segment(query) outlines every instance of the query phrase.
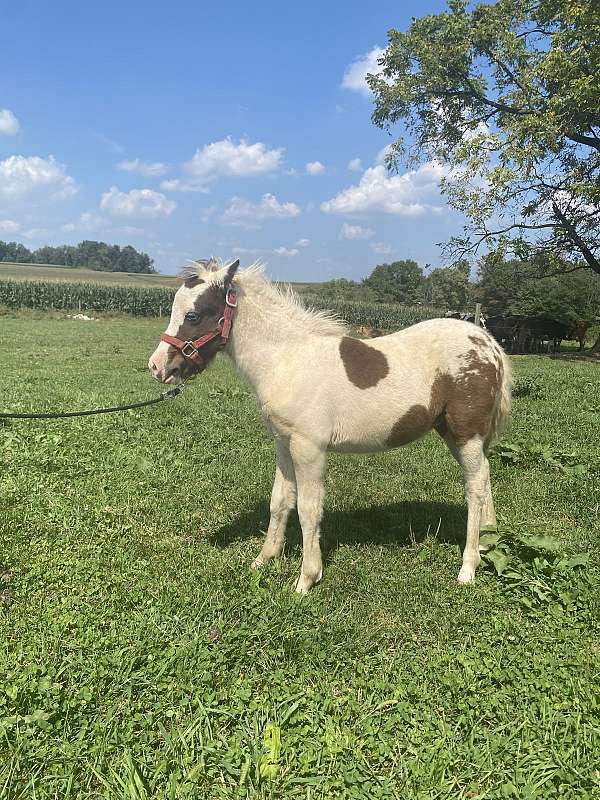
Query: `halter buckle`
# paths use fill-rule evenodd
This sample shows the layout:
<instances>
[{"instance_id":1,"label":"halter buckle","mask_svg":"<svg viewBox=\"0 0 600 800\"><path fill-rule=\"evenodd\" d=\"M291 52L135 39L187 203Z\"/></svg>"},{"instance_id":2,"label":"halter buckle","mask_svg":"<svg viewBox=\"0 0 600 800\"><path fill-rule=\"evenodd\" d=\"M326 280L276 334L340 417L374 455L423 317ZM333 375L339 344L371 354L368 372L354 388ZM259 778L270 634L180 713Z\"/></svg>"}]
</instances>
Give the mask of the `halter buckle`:
<instances>
[{"instance_id":1,"label":"halter buckle","mask_svg":"<svg viewBox=\"0 0 600 800\"><path fill-rule=\"evenodd\" d=\"M227 306L233 308L237 308L237 295L234 289L229 288L227 291L225 301Z\"/></svg>"},{"instance_id":2,"label":"halter buckle","mask_svg":"<svg viewBox=\"0 0 600 800\"><path fill-rule=\"evenodd\" d=\"M193 342L188 340L181 349L182 355L187 358L191 358L198 353L198 349L194 346Z\"/></svg>"}]
</instances>

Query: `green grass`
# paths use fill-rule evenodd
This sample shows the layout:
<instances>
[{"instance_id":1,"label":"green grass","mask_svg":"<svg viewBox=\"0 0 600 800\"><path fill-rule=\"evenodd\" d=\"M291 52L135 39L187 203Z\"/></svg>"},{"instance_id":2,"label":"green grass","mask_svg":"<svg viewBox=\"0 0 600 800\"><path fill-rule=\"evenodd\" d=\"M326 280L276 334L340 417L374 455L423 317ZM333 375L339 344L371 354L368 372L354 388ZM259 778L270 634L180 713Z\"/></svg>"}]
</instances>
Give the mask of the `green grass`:
<instances>
[{"instance_id":1,"label":"green grass","mask_svg":"<svg viewBox=\"0 0 600 800\"><path fill-rule=\"evenodd\" d=\"M181 282L177 277L157 274L150 274L115 272L105 272L83 268L70 268L47 265L27 264L19 264L4 262L0 262L0 281L8 279L15 280L72 282L95 283L103 285L150 288L155 287L177 287Z\"/></svg>"},{"instance_id":2,"label":"green grass","mask_svg":"<svg viewBox=\"0 0 600 800\"><path fill-rule=\"evenodd\" d=\"M600 658L598 526L600 396L597 365L523 356L515 359L518 388L512 428L492 462L494 492L511 566L502 576L483 564L474 587L456 584L466 517L457 467L434 435L401 451L371 456L331 456L324 527L325 576L306 599L291 592L301 559L298 521L292 523L285 557L258 576L247 571L266 527L274 451L250 394L223 359L175 401L136 412L68 421L0 423L0 676L0 796L4 800L66 798L366 798L568 798L600 798ZM154 397L161 389L147 377L145 364L162 328L158 320L126 319L88 323L25 314L1 318L0 410L77 409ZM558 556L516 542L520 534L548 534L561 542ZM567 565L561 554L592 553L587 569Z\"/></svg>"}]
</instances>

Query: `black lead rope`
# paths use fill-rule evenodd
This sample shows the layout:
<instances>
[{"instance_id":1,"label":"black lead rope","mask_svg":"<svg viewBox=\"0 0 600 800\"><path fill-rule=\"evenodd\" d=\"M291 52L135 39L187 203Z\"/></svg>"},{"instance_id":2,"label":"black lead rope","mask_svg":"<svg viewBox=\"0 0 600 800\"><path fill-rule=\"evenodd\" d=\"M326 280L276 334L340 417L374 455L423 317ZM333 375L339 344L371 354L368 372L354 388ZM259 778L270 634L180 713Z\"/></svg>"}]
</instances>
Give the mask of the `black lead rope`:
<instances>
[{"instance_id":1,"label":"black lead rope","mask_svg":"<svg viewBox=\"0 0 600 800\"><path fill-rule=\"evenodd\" d=\"M19 413L0 413L0 419L51 419L86 416L116 412L140 408L156 404L165 400L172 399L181 394L184 388L184 384L182 383L163 392L159 397L154 399L121 406L71 412Z\"/></svg>"}]
</instances>

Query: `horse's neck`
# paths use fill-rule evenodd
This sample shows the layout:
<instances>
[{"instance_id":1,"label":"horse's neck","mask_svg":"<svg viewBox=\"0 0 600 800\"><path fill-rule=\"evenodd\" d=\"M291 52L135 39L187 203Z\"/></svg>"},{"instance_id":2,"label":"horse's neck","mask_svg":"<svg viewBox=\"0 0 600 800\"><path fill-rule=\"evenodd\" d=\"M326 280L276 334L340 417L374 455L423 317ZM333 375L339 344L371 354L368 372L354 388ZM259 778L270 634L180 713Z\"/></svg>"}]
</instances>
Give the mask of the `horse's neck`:
<instances>
[{"instance_id":1,"label":"horse's neck","mask_svg":"<svg viewBox=\"0 0 600 800\"><path fill-rule=\"evenodd\" d=\"M230 355L237 367L252 385L259 397L267 395L272 381L273 373L285 364L303 333L294 326L294 321L286 318L283 300L266 293L259 293L250 288L243 287L240 292L237 311L226 352Z\"/></svg>"}]
</instances>

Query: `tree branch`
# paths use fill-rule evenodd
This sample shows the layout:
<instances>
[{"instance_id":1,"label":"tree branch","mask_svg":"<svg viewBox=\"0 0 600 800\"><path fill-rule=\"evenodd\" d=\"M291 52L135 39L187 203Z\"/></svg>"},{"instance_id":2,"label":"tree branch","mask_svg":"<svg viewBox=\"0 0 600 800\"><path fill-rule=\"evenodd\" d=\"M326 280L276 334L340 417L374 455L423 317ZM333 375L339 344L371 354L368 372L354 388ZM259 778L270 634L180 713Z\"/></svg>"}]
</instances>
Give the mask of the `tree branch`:
<instances>
[{"instance_id":1,"label":"tree branch","mask_svg":"<svg viewBox=\"0 0 600 800\"><path fill-rule=\"evenodd\" d=\"M567 218L555 201L551 201L554 214L561 224L568 232L573 242L579 249L591 269L595 272L600 275L600 263L579 235L571 222Z\"/></svg>"}]
</instances>

